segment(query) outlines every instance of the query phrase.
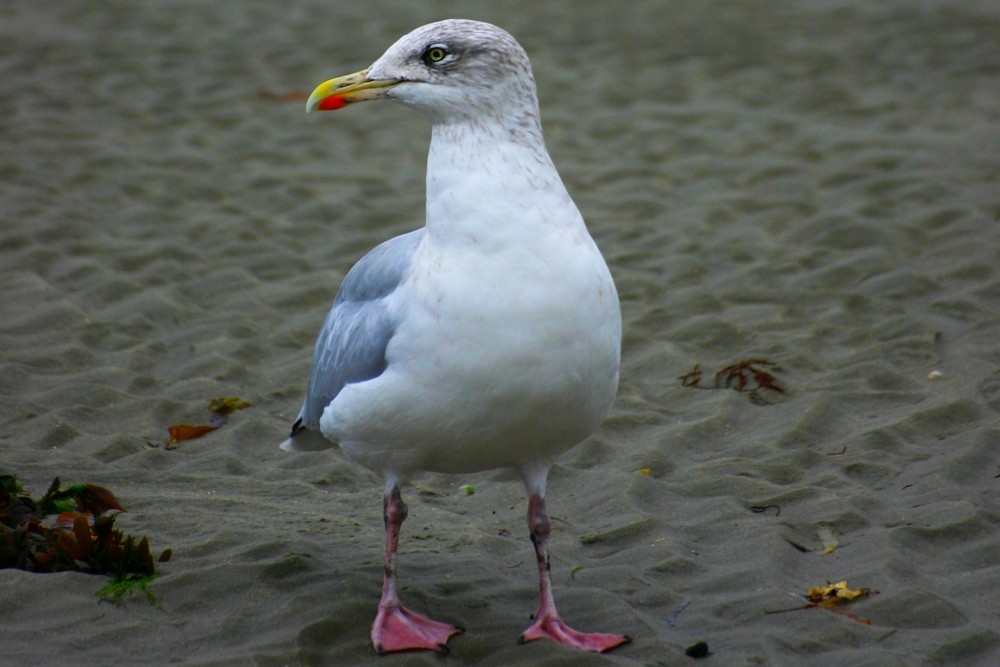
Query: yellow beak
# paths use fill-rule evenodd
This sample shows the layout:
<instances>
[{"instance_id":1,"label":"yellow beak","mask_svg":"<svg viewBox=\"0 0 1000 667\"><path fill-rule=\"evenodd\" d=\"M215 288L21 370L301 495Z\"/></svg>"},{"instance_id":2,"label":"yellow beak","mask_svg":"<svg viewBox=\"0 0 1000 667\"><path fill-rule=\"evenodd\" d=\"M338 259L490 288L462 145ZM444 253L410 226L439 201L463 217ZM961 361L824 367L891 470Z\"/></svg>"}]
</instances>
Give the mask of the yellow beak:
<instances>
[{"instance_id":1,"label":"yellow beak","mask_svg":"<svg viewBox=\"0 0 1000 667\"><path fill-rule=\"evenodd\" d=\"M399 80L367 80L368 69L358 72L326 81L317 86L308 99L306 106L306 113L316 110L337 110L351 103L377 99L385 96L389 88L399 83Z\"/></svg>"}]
</instances>

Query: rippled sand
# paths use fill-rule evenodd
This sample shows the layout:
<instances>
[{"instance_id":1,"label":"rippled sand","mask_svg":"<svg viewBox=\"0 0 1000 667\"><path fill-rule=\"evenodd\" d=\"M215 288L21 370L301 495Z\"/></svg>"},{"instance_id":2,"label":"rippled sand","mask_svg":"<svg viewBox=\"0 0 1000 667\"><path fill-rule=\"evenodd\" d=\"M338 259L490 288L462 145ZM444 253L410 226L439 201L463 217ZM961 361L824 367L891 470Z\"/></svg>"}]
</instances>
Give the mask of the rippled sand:
<instances>
[{"instance_id":1,"label":"rippled sand","mask_svg":"<svg viewBox=\"0 0 1000 667\"><path fill-rule=\"evenodd\" d=\"M129 508L120 525L175 553L154 585L158 608L137 597L118 605L98 601L96 577L0 571L0 662L6 664L309 665L375 662L367 637L382 577L381 482L333 452L287 456L275 449L299 407L315 334L345 271L371 245L422 223L424 162L429 129L420 116L386 103L305 117L301 101L280 98L366 65L409 28L450 15L494 21L514 33L534 59L549 149L611 264L621 294L625 326L622 386L615 411L598 434L562 459L550 481L554 578L564 617L584 629L627 632L635 643L608 656L577 655L550 643L515 644L535 603L536 587L521 487L491 475L423 477L404 493L411 507L399 559L405 599L414 607L469 629L452 642L452 662L475 664L685 664L684 647L707 640L714 665L995 665L1000 654L1000 141L1000 11L993 2L638 2L594 7L559 3L334 3L7 3L0 7L0 465L42 492L53 477L104 484ZM697 391L677 379L699 363L709 384L715 369L754 356L774 360L787 393L759 406L737 391ZM871 626L818 610L773 615L811 586L843 579L881 592L852 606ZM255 404L213 435L165 452L167 425L204 420L209 397L237 395ZM413 654L382 662L439 665L437 656ZM840 547L821 556L833 534Z\"/></svg>"}]
</instances>

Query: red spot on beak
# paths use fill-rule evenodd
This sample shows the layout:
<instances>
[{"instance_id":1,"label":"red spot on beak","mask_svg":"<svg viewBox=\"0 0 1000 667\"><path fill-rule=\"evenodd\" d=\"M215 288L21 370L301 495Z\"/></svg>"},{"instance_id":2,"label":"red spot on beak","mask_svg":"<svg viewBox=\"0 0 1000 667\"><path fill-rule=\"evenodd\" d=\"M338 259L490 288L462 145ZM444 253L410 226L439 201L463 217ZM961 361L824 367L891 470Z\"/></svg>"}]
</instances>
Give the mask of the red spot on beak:
<instances>
[{"instance_id":1,"label":"red spot on beak","mask_svg":"<svg viewBox=\"0 0 1000 667\"><path fill-rule=\"evenodd\" d=\"M317 108L320 110L337 110L342 108L347 105L347 101L341 96L334 95L321 100Z\"/></svg>"}]
</instances>

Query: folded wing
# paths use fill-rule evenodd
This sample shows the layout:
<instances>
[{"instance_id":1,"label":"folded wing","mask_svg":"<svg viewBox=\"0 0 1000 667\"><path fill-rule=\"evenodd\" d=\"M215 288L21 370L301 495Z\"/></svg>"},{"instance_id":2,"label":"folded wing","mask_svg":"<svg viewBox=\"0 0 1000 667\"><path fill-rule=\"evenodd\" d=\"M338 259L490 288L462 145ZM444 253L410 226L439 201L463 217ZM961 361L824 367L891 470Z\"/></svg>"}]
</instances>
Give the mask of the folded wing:
<instances>
[{"instance_id":1,"label":"folded wing","mask_svg":"<svg viewBox=\"0 0 1000 667\"><path fill-rule=\"evenodd\" d=\"M384 242L365 255L346 275L323 326L316 343L306 398L289 437L280 447L287 450L306 450L332 446L319 435L319 421L324 411L346 384L366 381L379 376L387 368L386 349L397 325L384 302L406 276L414 251L425 233L422 228Z\"/></svg>"}]
</instances>

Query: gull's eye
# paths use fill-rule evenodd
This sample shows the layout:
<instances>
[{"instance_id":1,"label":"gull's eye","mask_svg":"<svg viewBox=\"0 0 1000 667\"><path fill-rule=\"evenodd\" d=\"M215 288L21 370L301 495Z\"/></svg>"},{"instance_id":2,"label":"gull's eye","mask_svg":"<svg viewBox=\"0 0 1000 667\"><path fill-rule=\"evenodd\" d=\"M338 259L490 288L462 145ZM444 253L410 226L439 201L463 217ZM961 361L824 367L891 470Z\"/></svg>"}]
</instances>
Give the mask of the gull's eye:
<instances>
[{"instance_id":1,"label":"gull's eye","mask_svg":"<svg viewBox=\"0 0 1000 667\"><path fill-rule=\"evenodd\" d=\"M449 54L447 48L442 45L431 45L424 51L423 58L424 62L429 65L442 62Z\"/></svg>"}]
</instances>

